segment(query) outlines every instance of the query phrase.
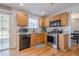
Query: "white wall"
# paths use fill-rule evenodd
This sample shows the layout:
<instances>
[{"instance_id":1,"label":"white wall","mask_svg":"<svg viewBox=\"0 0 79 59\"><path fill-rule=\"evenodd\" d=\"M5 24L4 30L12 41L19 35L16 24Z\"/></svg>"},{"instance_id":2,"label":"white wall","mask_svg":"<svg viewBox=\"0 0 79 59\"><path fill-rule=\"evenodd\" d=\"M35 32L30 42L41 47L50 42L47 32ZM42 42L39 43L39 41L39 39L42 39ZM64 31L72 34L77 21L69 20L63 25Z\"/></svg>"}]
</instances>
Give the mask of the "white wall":
<instances>
[{"instance_id":1,"label":"white wall","mask_svg":"<svg viewBox=\"0 0 79 59\"><path fill-rule=\"evenodd\" d=\"M9 26L10 32L10 48L12 48L16 47L16 25L15 14L11 14L10 17L10 26L9 24L10 28Z\"/></svg>"},{"instance_id":2,"label":"white wall","mask_svg":"<svg viewBox=\"0 0 79 59\"><path fill-rule=\"evenodd\" d=\"M76 30L78 30L79 32L79 12L74 12L76 13L72 13L71 17L72 21L71 22L71 26L72 32Z\"/></svg>"},{"instance_id":3,"label":"white wall","mask_svg":"<svg viewBox=\"0 0 79 59\"><path fill-rule=\"evenodd\" d=\"M74 18L74 22L71 23L71 26L72 32L77 30L78 32L79 30L79 19L75 20Z\"/></svg>"}]
</instances>

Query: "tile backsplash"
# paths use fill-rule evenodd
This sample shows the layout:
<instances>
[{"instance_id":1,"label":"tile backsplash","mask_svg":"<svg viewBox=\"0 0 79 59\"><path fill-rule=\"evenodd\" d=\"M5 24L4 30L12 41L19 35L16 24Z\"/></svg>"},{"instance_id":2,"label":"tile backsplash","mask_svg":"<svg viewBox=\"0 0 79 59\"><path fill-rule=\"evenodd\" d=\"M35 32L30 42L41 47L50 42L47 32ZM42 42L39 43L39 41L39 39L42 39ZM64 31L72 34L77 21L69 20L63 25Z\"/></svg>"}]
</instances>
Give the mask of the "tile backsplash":
<instances>
[{"instance_id":1,"label":"tile backsplash","mask_svg":"<svg viewBox=\"0 0 79 59\"><path fill-rule=\"evenodd\" d=\"M49 32L53 31L54 29L58 29L60 32L61 30L65 33L68 33L69 31L69 30L68 26L63 26L65 27L50 27L46 28L46 31Z\"/></svg>"},{"instance_id":2,"label":"tile backsplash","mask_svg":"<svg viewBox=\"0 0 79 59\"><path fill-rule=\"evenodd\" d=\"M46 28L46 32L50 32L54 30L54 29L58 29L60 32L61 30L65 33L68 33L69 31L69 30L68 26L63 26L65 27L48 27ZM38 33L42 32L42 28L32 29L27 28L29 27L24 27L28 29L28 32L32 33L33 32L37 32ZM18 29L22 28L23 27L18 27Z\"/></svg>"},{"instance_id":3,"label":"tile backsplash","mask_svg":"<svg viewBox=\"0 0 79 59\"><path fill-rule=\"evenodd\" d=\"M61 30L60 27L50 27L46 28L46 31L49 32L53 31L55 29Z\"/></svg>"}]
</instances>

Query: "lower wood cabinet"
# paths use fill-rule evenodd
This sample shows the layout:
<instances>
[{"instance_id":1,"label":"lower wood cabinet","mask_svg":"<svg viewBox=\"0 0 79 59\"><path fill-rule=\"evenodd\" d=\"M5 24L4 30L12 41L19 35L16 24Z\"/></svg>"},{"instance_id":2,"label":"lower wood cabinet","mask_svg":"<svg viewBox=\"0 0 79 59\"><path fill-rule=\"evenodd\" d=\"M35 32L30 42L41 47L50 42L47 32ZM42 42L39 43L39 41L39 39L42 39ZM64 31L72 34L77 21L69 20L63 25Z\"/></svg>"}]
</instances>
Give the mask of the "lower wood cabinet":
<instances>
[{"instance_id":1,"label":"lower wood cabinet","mask_svg":"<svg viewBox=\"0 0 79 59\"><path fill-rule=\"evenodd\" d=\"M31 46L36 44L36 35L32 34L31 35Z\"/></svg>"},{"instance_id":2,"label":"lower wood cabinet","mask_svg":"<svg viewBox=\"0 0 79 59\"><path fill-rule=\"evenodd\" d=\"M41 43L44 42L44 36L40 35L38 35L37 38L37 43Z\"/></svg>"},{"instance_id":3,"label":"lower wood cabinet","mask_svg":"<svg viewBox=\"0 0 79 59\"><path fill-rule=\"evenodd\" d=\"M68 49L68 34L63 34L65 35L61 34L59 36L59 49L65 51Z\"/></svg>"},{"instance_id":4,"label":"lower wood cabinet","mask_svg":"<svg viewBox=\"0 0 79 59\"><path fill-rule=\"evenodd\" d=\"M39 34L35 33L33 34L31 34L31 46L37 44L44 42L44 34L39 33L41 34L37 33Z\"/></svg>"}]
</instances>

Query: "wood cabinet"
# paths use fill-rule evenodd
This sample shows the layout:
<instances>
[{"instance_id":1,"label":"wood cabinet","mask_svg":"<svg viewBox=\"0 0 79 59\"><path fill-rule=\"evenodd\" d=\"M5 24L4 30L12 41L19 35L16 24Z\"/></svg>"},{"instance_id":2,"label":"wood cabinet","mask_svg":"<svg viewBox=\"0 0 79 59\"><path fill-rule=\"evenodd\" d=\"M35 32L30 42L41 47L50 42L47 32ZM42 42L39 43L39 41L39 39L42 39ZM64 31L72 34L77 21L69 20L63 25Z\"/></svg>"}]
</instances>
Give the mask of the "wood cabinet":
<instances>
[{"instance_id":1,"label":"wood cabinet","mask_svg":"<svg viewBox=\"0 0 79 59\"><path fill-rule=\"evenodd\" d=\"M40 17L40 27L48 27L49 25L49 17Z\"/></svg>"},{"instance_id":2,"label":"wood cabinet","mask_svg":"<svg viewBox=\"0 0 79 59\"><path fill-rule=\"evenodd\" d=\"M49 17L46 17L45 20L45 26L48 27L49 27Z\"/></svg>"},{"instance_id":3,"label":"wood cabinet","mask_svg":"<svg viewBox=\"0 0 79 59\"><path fill-rule=\"evenodd\" d=\"M31 34L31 45L30 43L31 46L37 44L37 38L35 34Z\"/></svg>"},{"instance_id":4,"label":"wood cabinet","mask_svg":"<svg viewBox=\"0 0 79 59\"><path fill-rule=\"evenodd\" d=\"M55 16L50 15L49 17L49 21L54 21L55 20Z\"/></svg>"},{"instance_id":5,"label":"wood cabinet","mask_svg":"<svg viewBox=\"0 0 79 59\"><path fill-rule=\"evenodd\" d=\"M58 15L53 17L55 18L52 20L60 20L60 15Z\"/></svg>"},{"instance_id":6,"label":"wood cabinet","mask_svg":"<svg viewBox=\"0 0 79 59\"><path fill-rule=\"evenodd\" d=\"M44 27L45 25L44 20L46 19L44 17L40 17L40 27Z\"/></svg>"},{"instance_id":7,"label":"wood cabinet","mask_svg":"<svg viewBox=\"0 0 79 59\"><path fill-rule=\"evenodd\" d=\"M31 34L31 46L36 44L43 43L44 43L45 40L47 36L45 34L41 33L35 33Z\"/></svg>"},{"instance_id":8,"label":"wood cabinet","mask_svg":"<svg viewBox=\"0 0 79 59\"><path fill-rule=\"evenodd\" d=\"M68 48L68 34L59 34L59 46L60 50L66 51Z\"/></svg>"},{"instance_id":9,"label":"wood cabinet","mask_svg":"<svg viewBox=\"0 0 79 59\"><path fill-rule=\"evenodd\" d=\"M44 42L46 46L47 44L47 33L44 33L43 37L44 35Z\"/></svg>"},{"instance_id":10,"label":"wood cabinet","mask_svg":"<svg viewBox=\"0 0 79 59\"><path fill-rule=\"evenodd\" d=\"M37 36L37 43L43 43L44 41L44 35L43 37L41 33L40 35Z\"/></svg>"},{"instance_id":11,"label":"wood cabinet","mask_svg":"<svg viewBox=\"0 0 79 59\"><path fill-rule=\"evenodd\" d=\"M20 26L24 26L28 25L28 16L22 12L17 12L16 15L17 25Z\"/></svg>"},{"instance_id":12,"label":"wood cabinet","mask_svg":"<svg viewBox=\"0 0 79 59\"><path fill-rule=\"evenodd\" d=\"M60 20L58 19L60 19L60 15L55 15L57 16L51 16L49 17L50 21Z\"/></svg>"},{"instance_id":13,"label":"wood cabinet","mask_svg":"<svg viewBox=\"0 0 79 59\"><path fill-rule=\"evenodd\" d=\"M62 13L60 16L61 24L61 26L67 26L68 24L68 13L64 12L66 13Z\"/></svg>"},{"instance_id":14,"label":"wood cabinet","mask_svg":"<svg viewBox=\"0 0 79 59\"><path fill-rule=\"evenodd\" d=\"M50 18L50 21L61 20L61 26L67 26L68 24L68 13L66 12L53 16L52 15L48 17Z\"/></svg>"}]
</instances>

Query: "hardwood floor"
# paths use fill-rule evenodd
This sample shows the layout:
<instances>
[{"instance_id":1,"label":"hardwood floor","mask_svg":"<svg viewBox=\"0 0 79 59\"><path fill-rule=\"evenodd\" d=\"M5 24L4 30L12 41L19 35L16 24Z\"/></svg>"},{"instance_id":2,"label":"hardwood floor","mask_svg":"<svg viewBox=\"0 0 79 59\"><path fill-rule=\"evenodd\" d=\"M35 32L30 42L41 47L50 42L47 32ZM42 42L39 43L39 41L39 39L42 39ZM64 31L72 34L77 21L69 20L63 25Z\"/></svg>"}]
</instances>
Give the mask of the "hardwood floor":
<instances>
[{"instance_id":1,"label":"hardwood floor","mask_svg":"<svg viewBox=\"0 0 79 59\"><path fill-rule=\"evenodd\" d=\"M16 49L9 49L2 51L0 51L0 55L3 56L79 56L79 46L77 45L73 45L71 50L70 50L66 52L60 51L62 50L57 50L48 46L45 46L41 48L36 48L36 46L32 46L31 48L25 49L19 52L16 51Z\"/></svg>"}]
</instances>

